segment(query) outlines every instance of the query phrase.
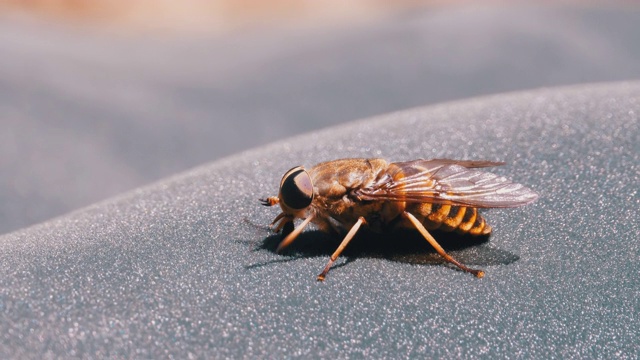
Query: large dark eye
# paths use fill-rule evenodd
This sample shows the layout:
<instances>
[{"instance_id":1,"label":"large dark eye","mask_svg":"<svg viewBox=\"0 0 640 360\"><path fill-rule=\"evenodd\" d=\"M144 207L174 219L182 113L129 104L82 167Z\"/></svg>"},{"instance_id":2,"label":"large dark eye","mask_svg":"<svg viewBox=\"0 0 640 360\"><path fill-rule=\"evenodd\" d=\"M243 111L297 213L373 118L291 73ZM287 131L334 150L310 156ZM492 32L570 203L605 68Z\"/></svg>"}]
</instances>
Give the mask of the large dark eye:
<instances>
[{"instance_id":1,"label":"large dark eye","mask_svg":"<svg viewBox=\"0 0 640 360\"><path fill-rule=\"evenodd\" d=\"M296 167L286 172L281 181L279 199L289 208L296 210L304 209L310 205L313 199L313 185L309 174L301 167Z\"/></svg>"}]
</instances>

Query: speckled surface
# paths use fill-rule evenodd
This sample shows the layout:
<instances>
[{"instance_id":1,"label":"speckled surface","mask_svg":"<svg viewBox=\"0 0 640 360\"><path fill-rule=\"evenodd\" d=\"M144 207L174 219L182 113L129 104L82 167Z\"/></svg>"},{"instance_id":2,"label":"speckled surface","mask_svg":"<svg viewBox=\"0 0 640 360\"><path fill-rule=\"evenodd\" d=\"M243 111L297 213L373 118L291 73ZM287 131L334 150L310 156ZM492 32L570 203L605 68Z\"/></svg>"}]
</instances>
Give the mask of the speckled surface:
<instances>
[{"instance_id":1,"label":"speckled surface","mask_svg":"<svg viewBox=\"0 0 640 360\"><path fill-rule=\"evenodd\" d=\"M547 89L455 102L377 117L290 139L224 159L53 220L0 237L0 357L125 357L148 358L226 357L269 358L346 357L583 358L639 357L640 297L638 221L640 162L640 81ZM436 157L502 160L509 164L495 171L538 190L542 198L528 207L484 212L495 231L489 242L469 247L456 247L452 254L487 271L483 280L434 262L427 246L409 251L397 236L395 246L368 245L366 237L341 259L323 284L314 280L336 243L316 232L305 233L291 252L281 256L272 252L276 239L263 226L271 221L278 210L260 206L256 198L275 194L282 173L293 166L348 156L380 156L393 160Z\"/></svg>"}]
</instances>

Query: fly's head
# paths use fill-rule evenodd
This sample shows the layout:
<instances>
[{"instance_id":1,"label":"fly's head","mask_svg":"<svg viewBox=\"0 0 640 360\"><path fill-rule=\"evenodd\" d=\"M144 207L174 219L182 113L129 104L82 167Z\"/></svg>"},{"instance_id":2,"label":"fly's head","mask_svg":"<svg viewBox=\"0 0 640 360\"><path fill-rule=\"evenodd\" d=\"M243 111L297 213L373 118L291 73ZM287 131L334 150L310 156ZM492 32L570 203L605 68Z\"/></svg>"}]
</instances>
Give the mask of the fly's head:
<instances>
[{"instance_id":1,"label":"fly's head","mask_svg":"<svg viewBox=\"0 0 640 360\"><path fill-rule=\"evenodd\" d=\"M262 204L266 206L271 206L279 204L283 212L277 216L271 225L275 225L278 221L282 220L275 228L276 232L285 227L285 232L288 232L286 226L292 227L294 218L304 218L308 217L308 210L314 199L314 191L312 179L308 172L301 166L297 166L286 172L282 178L280 185L278 197L270 197L266 199L261 199Z\"/></svg>"},{"instance_id":2,"label":"fly's head","mask_svg":"<svg viewBox=\"0 0 640 360\"><path fill-rule=\"evenodd\" d=\"M301 218L305 217L306 211L314 200L314 192L312 180L308 172L301 166L297 166L286 172L281 180L279 194L279 203L284 213L293 217Z\"/></svg>"}]
</instances>

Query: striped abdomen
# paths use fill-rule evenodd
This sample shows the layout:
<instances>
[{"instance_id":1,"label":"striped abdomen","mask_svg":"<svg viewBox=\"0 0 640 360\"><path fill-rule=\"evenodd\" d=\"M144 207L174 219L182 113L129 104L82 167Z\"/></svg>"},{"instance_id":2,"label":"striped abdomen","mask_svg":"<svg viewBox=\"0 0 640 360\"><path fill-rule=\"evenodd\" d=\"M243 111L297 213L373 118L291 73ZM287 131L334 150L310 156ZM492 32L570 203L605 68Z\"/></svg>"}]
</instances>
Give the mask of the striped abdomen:
<instances>
[{"instance_id":1,"label":"striped abdomen","mask_svg":"<svg viewBox=\"0 0 640 360\"><path fill-rule=\"evenodd\" d=\"M437 229L444 231L456 231L460 233L467 233L473 235L487 235L491 233L492 229L486 222L478 212L476 208L450 205L446 205L426 203L416 203L412 204L407 204L406 210L413 214L428 230Z\"/></svg>"}]
</instances>

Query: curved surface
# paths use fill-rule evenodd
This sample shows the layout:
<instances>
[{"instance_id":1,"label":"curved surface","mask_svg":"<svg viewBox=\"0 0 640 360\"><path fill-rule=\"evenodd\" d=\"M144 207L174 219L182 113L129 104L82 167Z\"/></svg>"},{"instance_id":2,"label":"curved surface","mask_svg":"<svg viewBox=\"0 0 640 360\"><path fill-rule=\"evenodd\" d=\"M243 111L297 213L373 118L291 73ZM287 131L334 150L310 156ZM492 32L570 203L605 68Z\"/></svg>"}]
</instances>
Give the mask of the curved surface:
<instances>
[{"instance_id":1,"label":"curved surface","mask_svg":"<svg viewBox=\"0 0 640 360\"><path fill-rule=\"evenodd\" d=\"M589 85L500 95L408 110L311 133L233 156L33 227L0 237L0 355L35 358L46 356L108 357L306 357L312 355L327 357L542 357L556 356L582 358L639 356L637 341L640 327L637 316L640 296L638 224L640 155L640 82ZM315 281L336 241L312 231L306 233L293 250L281 256L272 252L278 238L264 228L278 212L261 206L256 199L276 194L281 175L295 164L312 165L322 160L358 156L398 160L437 157L507 161L496 172L535 189L542 197L527 207L484 212L495 230L489 242L464 246L465 239L448 244L462 261L484 268L487 277L480 280L436 262L427 247L398 236L388 241L362 239L336 264L324 284Z\"/></svg>"}]
</instances>

